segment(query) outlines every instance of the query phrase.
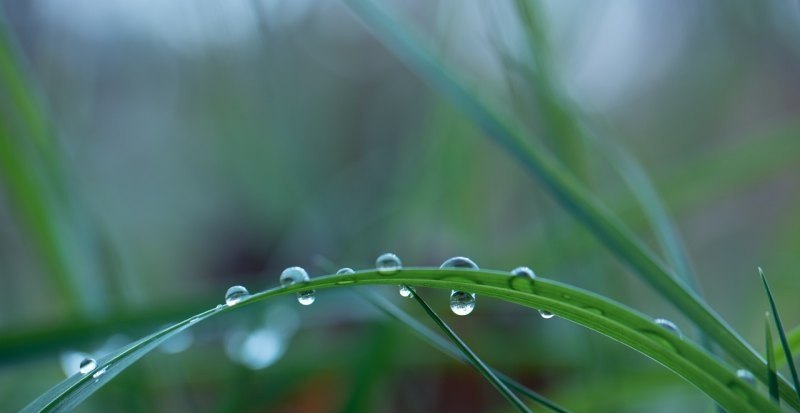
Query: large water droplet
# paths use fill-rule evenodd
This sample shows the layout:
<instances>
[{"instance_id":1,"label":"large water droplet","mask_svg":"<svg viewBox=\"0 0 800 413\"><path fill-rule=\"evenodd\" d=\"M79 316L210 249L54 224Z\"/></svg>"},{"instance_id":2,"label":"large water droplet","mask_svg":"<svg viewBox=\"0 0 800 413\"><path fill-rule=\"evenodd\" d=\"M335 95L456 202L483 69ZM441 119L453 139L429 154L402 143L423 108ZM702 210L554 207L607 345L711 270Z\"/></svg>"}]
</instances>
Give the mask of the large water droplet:
<instances>
[{"instance_id":1,"label":"large water droplet","mask_svg":"<svg viewBox=\"0 0 800 413\"><path fill-rule=\"evenodd\" d=\"M746 382L752 386L756 386L756 379L752 372L748 370L744 369L738 369L736 372L736 376Z\"/></svg>"},{"instance_id":2,"label":"large water droplet","mask_svg":"<svg viewBox=\"0 0 800 413\"><path fill-rule=\"evenodd\" d=\"M464 316L469 314L474 310L476 303L476 294L463 291L452 290L450 298L450 308L455 314ZM447 260L439 267L442 269L452 268L467 269L471 269L475 270L479 269L476 263L470 259L465 257L457 256Z\"/></svg>"},{"instance_id":3,"label":"large water droplet","mask_svg":"<svg viewBox=\"0 0 800 413\"><path fill-rule=\"evenodd\" d=\"M97 365L96 360L92 358L84 358L79 364L79 372L82 374L86 374L96 369Z\"/></svg>"},{"instance_id":4,"label":"large water droplet","mask_svg":"<svg viewBox=\"0 0 800 413\"><path fill-rule=\"evenodd\" d=\"M348 267L345 267L340 269L335 273L338 275L345 275L354 274L355 272L354 270Z\"/></svg>"},{"instance_id":5,"label":"large water droplet","mask_svg":"<svg viewBox=\"0 0 800 413\"><path fill-rule=\"evenodd\" d=\"M401 285L399 288L399 293L401 297L407 298L412 297L413 292L412 291L409 287L405 285Z\"/></svg>"},{"instance_id":6,"label":"large water droplet","mask_svg":"<svg viewBox=\"0 0 800 413\"><path fill-rule=\"evenodd\" d=\"M466 292L453 290L450 297L450 309L457 315L464 316L470 314L474 310L476 303L476 294Z\"/></svg>"},{"instance_id":7,"label":"large water droplet","mask_svg":"<svg viewBox=\"0 0 800 413\"><path fill-rule=\"evenodd\" d=\"M376 268L379 273L383 275L390 275L398 272L402 267L401 261L398 256L392 253L385 253L376 258Z\"/></svg>"},{"instance_id":8,"label":"large water droplet","mask_svg":"<svg viewBox=\"0 0 800 413\"><path fill-rule=\"evenodd\" d=\"M676 324L669 320L660 318L654 320L654 323L667 330L675 334L682 339L683 334Z\"/></svg>"},{"instance_id":9,"label":"large water droplet","mask_svg":"<svg viewBox=\"0 0 800 413\"><path fill-rule=\"evenodd\" d=\"M554 317L554 315L552 312L545 310L538 310L540 315L543 319L550 319Z\"/></svg>"},{"instance_id":10,"label":"large water droplet","mask_svg":"<svg viewBox=\"0 0 800 413\"><path fill-rule=\"evenodd\" d=\"M225 301L228 306L232 306L240 302L249 296L249 292L245 287L238 285L229 288L226 293L225 297Z\"/></svg>"},{"instance_id":11,"label":"large water droplet","mask_svg":"<svg viewBox=\"0 0 800 413\"><path fill-rule=\"evenodd\" d=\"M308 282L310 278L306 271L303 268L295 266L296 267L289 267L283 271L280 277L280 283L284 286L290 286L297 283ZM297 299L300 304L305 305L310 305L316 300L315 290L305 290L297 293Z\"/></svg>"},{"instance_id":12,"label":"large water droplet","mask_svg":"<svg viewBox=\"0 0 800 413\"><path fill-rule=\"evenodd\" d=\"M535 273L528 267L524 266L520 266L512 270L511 273L514 276L518 276L525 277L531 279L535 279L536 277Z\"/></svg>"}]
</instances>

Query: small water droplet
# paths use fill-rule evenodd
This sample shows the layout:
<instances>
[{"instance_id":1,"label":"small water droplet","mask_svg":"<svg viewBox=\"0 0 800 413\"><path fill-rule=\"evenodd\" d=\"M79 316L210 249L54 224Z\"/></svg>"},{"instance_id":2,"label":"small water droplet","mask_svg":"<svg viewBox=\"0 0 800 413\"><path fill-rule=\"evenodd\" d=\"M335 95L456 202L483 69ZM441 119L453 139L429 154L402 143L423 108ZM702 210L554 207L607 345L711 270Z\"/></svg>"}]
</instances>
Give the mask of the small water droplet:
<instances>
[{"instance_id":1,"label":"small water droplet","mask_svg":"<svg viewBox=\"0 0 800 413\"><path fill-rule=\"evenodd\" d=\"M453 257L445 261L440 267L442 269L450 268L471 269L478 270L479 268L475 262L468 258L460 256L456 256L458 257Z\"/></svg>"},{"instance_id":2,"label":"small water droplet","mask_svg":"<svg viewBox=\"0 0 800 413\"><path fill-rule=\"evenodd\" d=\"M226 306L222 304L218 304L215 308L215 310L219 310L223 308L224 307Z\"/></svg>"},{"instance_id":3,"label":"small water droplet","mask_svg":"<svg viewBox=\"0 0 800 413\"><path fill-rule=\"evenodd\" d=\"M397 273L402 267L401 261L398 256L392 253L385 253L376 258L376 268L379 273L383 275L389 275Z\"/></svg>"},{"instance_id":4,"label":"small water droplet","mask_svg":"<svg viewBox=\"0 0 800 413\"><path fill-rule=\"evenodd\" d=\"M226 293L225 298L225 302L228 306L232 306L240 302L249 296L249 292L245 287L238 285L229 288Z\"/></svg>"},{"instance_id":5,"label":"small water droplet","mask_svg":"<svg viewBox=\"0 0 800 413\"><path fill-rule=\"evenodd\" d=\"M310 280L308 273L301 267L294 266L287 268L281 273L280 278L280 284L283 286L289 286L301 282L306 282Z\"/></svg>"},{"instance_id":6,"label":"small water droplet","mask_svg":"<svg viewBox=\"0 0 800 413\"><path fill-rule=\"evenodd\" d=\"M545 310L538 310L540 315L543 319L550 319L554 317L554 315L552 312Z\"/></svg>"},{"instance_id":7,"label":"small water droplet","mask_svg":"<svg viewBox=\"0 0 800 413\"><path fill-rule=\"evenodd\" d=\"M669 320L660 318L654 320L654 323L667 330L675 334L682 339L683 334L676 324Z\"/></svg>"},{"instance_id":8,"label":"small water droplet","mask_svg":"<svg viewBox=\"0 0 800 413\"><path fill-rule=\"evenodd\" d=\"M86 374L94 370L97 366L96 360L92 358L85 358L80 362L79 367L79 372L82 374Z\"/></svg>"},{"instance_id":9,"label":"small water droplet","mask_svg":"<svg viewBox=\"0 0 800 413\"><path fill-rule=\"evenodd\" d=\"M199 320L200 322L200 317L196 317L192 318L189 322L189 324L193 324L198 322Z\"/></svg>"},{"instance_id":10,"label":"small water droplet","mask_svg":"<svg viewBox=\"0 0 800 413\"><path fill-rule=\"evenodd\" d=\"M412 297L413 292L412 291L409 287L405 285L401 285L399 288L399 293L401 297L407 298Z\"/></svg>"},{"instance_id":11,"label":"small water droplet","mask_svg":"<svg viewBox=\"0 0 800 413\"><path fill-rule=\"evenodd\" d=\"M738 369L736 372L736 376L752 386L756 386L756 379L752 372L748 370L744 369Z\"/></svg>"},{"instance_id":12,"label":"small water droplet","mask_svg":"<svg viewBox=\"0 0 800 413\"><path fill-rule=\"evenodd\" d=\"M107 372L107 367L105 367L95 372L92 376L92 378L97 379L103 375Z\"/></svg>"},{"instance_id":13,"label":"small water droplet","mask_svg":"<svg viewBox=\"0 0 800 413\"><path fill-rule=\"evenodd\" d=\"M535 279L536 277L535 273L528 267L524 266L520 266L512 270L511 273L514 276L519 276L526 277L530 279Z\"/></svg>"},{"instance_id":14,"label":"small water droplet","mask_svg":"<svg viewBox=\"0 0 800 413\"><path fill-rule=\"evenodd\" d=\"M476 294L466 292L453 290L450 297L450 309L457 315L464 316L470 314L474 310L476 303Z\"/></svg>"},{"instance_id":15,"label":"small water droplet","mask_svg":"<svg viewBox=\"0 0 800 413\"><path fill-rule=\"evenodd\" d=\"M354 274L355 272L354 270L348 267L345 267L340 269L335 273L338 275L343 275Z\"/></svg>"},{"instance_id":16,"label":"small water droplet","mask_svg":"<svg viewBox=\"0 0 800 413\"><path fill-rule=\"evenodd\" d=\"M338 275L350 275L355 273L355 271L348 267L347 267L339 269L336 273ZM344 278L336 282L337 285L345 285L352 284L356 282L353 278Z\"/></svg>"},{"instance_id":17,"label":"small water droplet","mask_svg":"<svg viewBox=\"0 0 800 413\"><path fill-rule=\"evenodd\" d=\"M297 299L299 303L306 306L310 305L314 303L316 299L315 290L306 290L297 293Z\"/></svg>"}]
</instances>

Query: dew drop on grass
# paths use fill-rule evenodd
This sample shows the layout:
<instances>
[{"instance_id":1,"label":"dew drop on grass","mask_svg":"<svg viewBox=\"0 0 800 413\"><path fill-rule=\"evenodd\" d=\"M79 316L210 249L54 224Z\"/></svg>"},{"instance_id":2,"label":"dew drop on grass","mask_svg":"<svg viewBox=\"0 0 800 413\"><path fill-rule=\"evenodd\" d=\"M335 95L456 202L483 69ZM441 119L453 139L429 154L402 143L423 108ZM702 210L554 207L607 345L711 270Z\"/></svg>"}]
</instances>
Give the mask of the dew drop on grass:
<instances>
[{"instance_id":1,"label":"dew drop on grass","mask_svg":"<svg viewBox=\"0 0 800 413\"><path fill-rule=\"evenodd\" d=\"M736 376L752 386L756 386L756 379L752 372L748 370L744 369L738 369L736 372Z\"/></svg>"},{"instance_id":2,"label":"dew drop on grass","mask_svg":"<svg viewBox=\"0 0 800 413\"><path fill-rule=\"evenodd\" d=\"M379 273L383 275L391 275L396 273L402 268L402 264L400 259L395 254L391 253L385 253L376 258L376 268Z\"/></svg>"},{"instance_id":3,"label":"dew drop on grass","mask_svg":"<svg viewBox=\"0 0 800 413\"><path fill-rule=\"evenodd\" d=\"M348 275L353 274L356 272L354 270L348 267L345 267L340 269L335 273L338 275Z\"/></svg>"},{"instance_id":4,"label":"dew drop on grass","mask_svg":"<svg viewBox=\"0 0 800 413\"><path fill-rule=\"evenodd\" d=\"M679 338L683 338L683 334L676 324L671 321L666 319L659 318L654 320L654 323L658 325L666 330L671 332L678 336Z\"/></svg>"},{"instance_id":5,"label":"dew drop on grass","mask_svg":"<svg viewBox=\"0 0 800 413\"><path fill-rule=\"evenodd\" d=\"M401 297L407 298L412 297L412 291L409 287L405 285L401 285L399 288L399 293Z\"/></svg>"},{"instance_id":6,"label":"dew drop on grass","mask_svg":"<svg viewBox=\"0 0 800 413\"><path fill-rule=\"evenodd\" d=\"M280 277L280 281L281 285L287 287L297 283L302 283L310 281L310 278L308 274L303 268L295 266L284 269ZM300 304L305 305L310 305L315 302L316 297L315 290L305 290L297 293L297 299Z\"/></svg>"},{"instance_id":7,"label":"dew drop on grass","mask_svg":"<svg viewBox=\"0 0 800 413\"><path fill-rule=\"evenodd\" d=\"M540 315L543 319L550 319L554 317L554 315L552 312L545 310L538 310Z\"/></svg>"},{"instance_id":8,"label":"dew drop on grass","mask_svg":"<svg viewBox=\"0 0 800 413\"><path fill-rule=\"evenodd\" d=\"M474 310L476 303L476 294L463 291L453 290L450 297L450 308L455 314L463 316L470 314ZM467 269L478 270L479 268L477 264L469 258L458 256L446 260L440 267L440 269Z\"/></svg>"},{"instance_id":9,"label":"dew drop on grass","mask_svg":"<svg viewBox=\"0 0 800 413\"><path fill-rule=\"evenodd\" d=\"M450 297L450 308L456 315L465 316L469 314L474 310L476 303L476 294L466 292L453 290Z\"/></svg>"},{"instance_id":10,"label":"dew drop on grass","mask_svg":"<svg viewBox=\"0 0 800 413\"><path fill-rule=\"evenodd\" d=\"M96 369L97 365L96 361L92 358L84 358L79 364L79 372L82 374L86 374Z\"/></svg>"},{"instance_id":11,"label":"dew drop on grass","mask_svg":"<svg viewBox=\"0 0 800 413\"><path fill-rule=\"evenodd\" d=\"M524 266L520 266L512 270L511 273L514 276L518 276L525 277L531 279L535 279L536 277L535 273L529 268Z\"/></svg>"},{"instance_id":12,"label":"dew drop on grass","mask_svg":"<svg viewBox=\"0 0 800 413\"><path fill-rule=\"evenodd\" d=\"M225 302L228 306L232 306L240 302L249 296L249 292L245 287L238 285L229 288L226 293L225 298Z\"/></svg>"}]
</instances>

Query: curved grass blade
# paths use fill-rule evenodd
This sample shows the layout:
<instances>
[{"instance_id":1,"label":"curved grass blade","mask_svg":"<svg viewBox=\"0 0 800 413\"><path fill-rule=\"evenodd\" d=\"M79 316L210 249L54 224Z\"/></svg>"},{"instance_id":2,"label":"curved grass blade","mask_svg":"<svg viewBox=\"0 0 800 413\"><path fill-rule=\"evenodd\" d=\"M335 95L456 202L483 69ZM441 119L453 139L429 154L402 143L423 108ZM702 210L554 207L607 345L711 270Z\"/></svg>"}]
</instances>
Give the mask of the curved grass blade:
<instances>
[{"instance_id":1,"label":"curved grass blade","mask_svg":"<svg viewBox=\"0 0 800 413\"><path fill-rule=\"evenodd\" d=\"M360 296L391 318L406 326L427 342L442 352L465 363L470 363L470 360L463 355L453 344L436 333L399 308L383 297L375 293L367 294L359 292ZM504 383L513 390L557 413L570 413L570 411L542 395L526 387L520 383L499 371L492 368L493 373Z\"/></svg>"},{"instance_id":2,"label":"curved grass blade","mask_svg":"<svg viewBox=\"0 0 800 413\"><path fill-rule=\"evenodd\" d=\"M763 271L759 266L758 271L767 295L776 327L778 332L781 344L798 397L800 398L800 380L798 380L798 375L792 355L790 346L783 328L777 307ZM769 350L773 349L771 343L769 343ZM774 357L773 359L773 369L774 367Z\"/></svg>"},{"instance_id":3,"label":"curved grass blade","mask_svg":"<svg viewBox=\"0 0 800 413\"><path fill-rule=\"evenodd\" d=\"M730 366L711 356L695 344L660 327L651 318L610 299L569 285L542 278L527 280L498 271L407 267L393 275L379 274L376 270L362 271L354 274L321 276L308 282L285 287L276 287L254 294L232 307L223 306L197 315L197 321L273 297L306 290L377 284L464 290L532 308L545 310L611 338L658 362L701 390L730 413L745 412L781 412L776 406L737 376ZM58 411L75 406L103 385L112 377L154 348L159 343L193 324L193 317L143 339L100 361L100 368L109 367L108 371L95 382L90 379L91 375L69 378L38 398L25 408L23 412Z\"/></svg>"},{"instance_id":4,"label":"curved grass blade","mask_svg":"<svg viewBox=\"0 0 800 413\"><path fill-rule=\"evenodd\" d=\"M599 239L641 277L679 309L731 356L764 382L767 376L767 370L761 355L746 342L706 303L658 259L623 225L578 181L555 159L545 151L522 138L521 134L514 130L475 97L460 83L443 69L442 64L379 6L373 0L344 0L354 13L390 50L433 87L440 92L484 130L486 134L504 148L550 191L556 200L585 225ZM794 408L800 411L800 399L789 382L779 376L782 397Z\"/></svg>"},{"instance_id":5,"label":"curved grass blade","mask_svg":"<svg viewBox=\"0 0 800 413\"><path fill-rule=\"evenodd\" d=\"M469 363L477 370L513 405L520 411L524 413L531 413L531 411L492 371L442 319L434 311L415 290L412 290L412 296L429 316L469 361Z\"/></svg>"},{"instance_id":6,"label":"curved grass blade","mask_svg":"<svg viewBox=\"0 0 800 413\"><path fill-rule=\"evenodd\" d=\"M787 334L787 339L791 350L793 354L800 351L800 325L790 330ZM779 346L775 346L774 348L776 368L781 368L783 364L787 361L785 355Z\"/></svg>"},{"instance_id":7,"label":"curved grass blade","mask_svg":"<svg viewBox=\"0 0 800 413\"><path fill-rule=\"evenodd\" d=\"M779 394L777 377L777 373L773 348L773 342L770 324L770 315L768 311L765 315L765 334L768 375L768 387L770 396L777 404L779 401Z\"/></svg>"}]
</instances>

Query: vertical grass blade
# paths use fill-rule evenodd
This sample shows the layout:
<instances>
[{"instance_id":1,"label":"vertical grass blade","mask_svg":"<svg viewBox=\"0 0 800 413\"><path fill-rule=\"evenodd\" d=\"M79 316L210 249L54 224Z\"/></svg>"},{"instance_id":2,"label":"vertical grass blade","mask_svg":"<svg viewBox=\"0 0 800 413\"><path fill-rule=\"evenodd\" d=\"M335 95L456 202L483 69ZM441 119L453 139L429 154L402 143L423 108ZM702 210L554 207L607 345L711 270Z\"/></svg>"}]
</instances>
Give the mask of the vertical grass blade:
<instances>
[{"instance_id":1,"label":"vertical grass blade","mask_svg":"<svg viewBox=\"0 0 800 413\"><path fill-rule=\"evenodd\" d=\"M472 362L467 358L451 343L381 296L376 294L367 294L356 290L360 296L391 318L406 326L423 339L442 352L463 362L470 364ZM570 411L551 400L511 378L499 371L492 369L495 375L511 389L533 401L542 405L554 412L559 413L570 413Z\"/></svg>"},{"instance_id":2,"label":"vertical grass blade","mask_svg":"<svg viewBox=\"0 0 800 413\"><path fill-rule=\"evenodd\" d=\"M767 378L766 366L761 356L745 341L705 302L670 270L568 171L546 151L523 138L522 134L494 113L457 80L445 70L438 58L420 44L401 24L391 17L374 0L344 0L350 9L390 50L435 89L439 91L520 163L538 180L567 211L571 213L638 275L666 298L712 338L731 356L763 381ZM796 409L800 409L800 400L789 382L780 377L780 387L783 398Z\"/></svg>"},{"instance_id":3,"label":"vertical grass blade","mask_svg":"<svg viewBox=\"0 0 800 413\"><path fill-rule=\"evenodd\" d=\"M412 296L420 305L423 309L456 346L470 362L505 398L521 412L526 413L533 413L492 371L460 338L434 311L419 295L416 291L412 290Z\"/></svg>"},{"instance_id":4,"label":"vertical grass blade","mask_svg":"<svg viewBox=\"0 0 800 413\"><path fill-rule=\"evenodd\" d=\"M768 375L768 387L770 396L773 401L779 402L779 394L777 374L775 363L775 361L772 336L770 324L770 316L769 312L765 312L765 334Z\"/></svg>"},{"instance_id":5,"label":"vertical grass blade","mask_svg":"<svg viewBox=\"0 0 800 413\"><path fill-rule=\"evenodd\" d=\"M778 310L764 273L762 269L759 266L758 271L767 295L776 327L778 332L782 348L788 365L795 389L799 398L800 398L800 380L798 380L798 375L791 352L791 348L788 341L779 315ZM768 343L768 348L771 352L772 348L771 343ZM775 364L773 355L773 370Z\"/></svg>"}]
</instances>

